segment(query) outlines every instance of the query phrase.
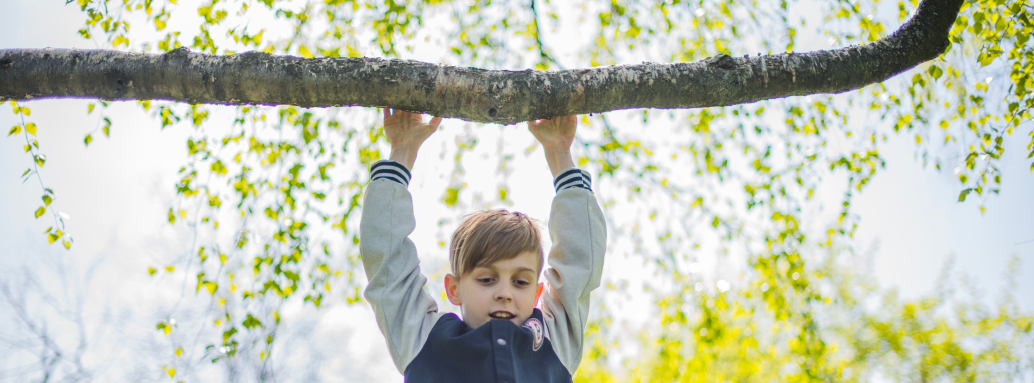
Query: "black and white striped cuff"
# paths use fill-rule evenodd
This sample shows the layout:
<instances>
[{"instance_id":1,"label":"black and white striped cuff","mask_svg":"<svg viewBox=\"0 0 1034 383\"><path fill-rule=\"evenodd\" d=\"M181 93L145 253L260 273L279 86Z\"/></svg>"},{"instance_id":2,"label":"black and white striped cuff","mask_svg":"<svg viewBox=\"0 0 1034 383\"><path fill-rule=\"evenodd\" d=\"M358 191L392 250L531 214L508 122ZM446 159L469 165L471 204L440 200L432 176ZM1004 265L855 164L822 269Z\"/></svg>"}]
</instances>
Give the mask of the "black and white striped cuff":
<instances>
[{"instance_id":1,"label":"black and white striped cuff","mask_svg":"<svg viewBox=\"0 0 1034 383\"><path fill-rule=\"evenodd\" d=\"M588 172L575 168L571 168L564 171L554 179L554 185L557 193L563 190L571 188L582 188L591 191L591 178Z\"/></svg>"},{"instance_id":2,"label":"black and white striped cuff","mask_svg":"<svg viewBox=\"0 0 1034 383\"><path fill-rule=\"evenodd\" d=\"M380 179L387 179L401 184L407 187L412 176L410 172L405 166L398 162L390 160L381 160L376 162L370 167L371 177L371 182Z\"/></svg>"}]
</instances>

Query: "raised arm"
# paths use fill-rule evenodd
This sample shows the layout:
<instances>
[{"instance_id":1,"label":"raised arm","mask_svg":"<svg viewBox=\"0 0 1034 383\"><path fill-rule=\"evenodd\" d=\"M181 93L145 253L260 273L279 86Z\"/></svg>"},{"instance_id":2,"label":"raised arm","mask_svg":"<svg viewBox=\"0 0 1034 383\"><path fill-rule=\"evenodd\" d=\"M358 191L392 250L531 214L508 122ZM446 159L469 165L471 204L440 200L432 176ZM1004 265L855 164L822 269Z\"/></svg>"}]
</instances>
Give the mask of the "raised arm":
<instances>
[{"instance_id":1,"label":"raised arm","mask_svg":"<svg viewBox=\"0 0 1034 383\"><path fill-rule=\"evenodd\" d=\"M361 257L369 282L364 295L373 307L379 328L385 336L390 353L399 371L404 372L409 363L416 357L438 317L437 303L422 289L427 279L421 274L416 248L408 237L415 228L412 197L407 188L411 177L410 170L414 164L419 147L437 127L440 118L432 119L431 124L420 124L420 114L385 110L385 133L392 144L391 160L377 162L371 166L371 181L365 192L360 227L360 245Z\"/></svg>"},{"instance_id":2,"label":"raised arm","mask_svg":"<svg viewBox=\"0 0 1034 383\"><path fill-rule=\"evenodd\" d=\"M529 129L542 144L552 173L557 194L553 201L548 225L552 242L545 276L548 286L541 305L546 323L547 337L561 361L573 376L581 359L585 329L588 318L590 292L600 286L606 242L606 227L602 212L591 189L591 179L588 173L575 167L570 151L575 132L577 121L573 115L551 119L529 122Z\"/></svg>"}]
</instances>

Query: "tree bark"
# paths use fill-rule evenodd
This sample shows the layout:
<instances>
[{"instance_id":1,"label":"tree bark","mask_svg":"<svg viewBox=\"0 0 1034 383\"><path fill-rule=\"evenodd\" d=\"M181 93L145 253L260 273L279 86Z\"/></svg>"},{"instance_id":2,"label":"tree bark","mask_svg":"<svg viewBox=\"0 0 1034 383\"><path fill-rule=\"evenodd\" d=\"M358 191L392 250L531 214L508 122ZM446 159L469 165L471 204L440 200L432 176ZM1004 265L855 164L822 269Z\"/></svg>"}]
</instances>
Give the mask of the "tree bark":
<instances>
[{"instance_id":1,"label":"tree bark","mask_svg":"<svg viewBox=\"0 0 1034 383\"><path fill-rule=\"evenodd\" d=\"M510 124L541 118L636 108L670 109L736 105L761 100L821 93L841 93L882 81L942 54L949 45L949 32L964 0L923 0L913 18L889 36L869 44L826 51L735 57L722 54L692 63L627 65L558 71L509 71L445 66L415 61L368 58L328 58L306 59L255 52L224 56L194 53L183 47L163 54L142 54L103 50L21 49L0 50L0 99L97 98L109 100L174 100L188 103L290 105L309 107L348 106L387 107L471 121Z\"/></svg>"}]
</instances>

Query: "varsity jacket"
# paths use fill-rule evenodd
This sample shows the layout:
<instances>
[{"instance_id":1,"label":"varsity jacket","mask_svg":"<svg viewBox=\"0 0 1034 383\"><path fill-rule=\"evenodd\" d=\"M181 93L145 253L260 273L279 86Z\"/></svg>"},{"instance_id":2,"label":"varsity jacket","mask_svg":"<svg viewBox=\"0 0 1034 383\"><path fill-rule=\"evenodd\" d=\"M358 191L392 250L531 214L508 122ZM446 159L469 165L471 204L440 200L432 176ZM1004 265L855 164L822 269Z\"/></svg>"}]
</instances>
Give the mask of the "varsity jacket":
<instances>
[{"instance_id":1,"label":"varsity jacket","mask_svg":"<svg viewBox=\"0 0 1034 383\"><path fill-rule=\"evenodd\" d=\"M539 307L521 328L505 320L492 320L476 329L471 329L454 314L439 314L436 302L423 289L427 279L421 274L415 245L408 237L415 227L412 198L407 188L411 175L404 165L393 161L379 161L371 166L371 179L364 196L360 232L361 257L369 283L363 295L371 304L395 365L408 382L493 382L510 383L533 382L571 382L580 361L589 307L589 293L600 285L606 242L606 228L602 212L592 192L589 174L576 168L566 169L553 181L557 192L552 204L548 226L553 245L548 254L544 290Z\"/></svg>"}]
</instances>

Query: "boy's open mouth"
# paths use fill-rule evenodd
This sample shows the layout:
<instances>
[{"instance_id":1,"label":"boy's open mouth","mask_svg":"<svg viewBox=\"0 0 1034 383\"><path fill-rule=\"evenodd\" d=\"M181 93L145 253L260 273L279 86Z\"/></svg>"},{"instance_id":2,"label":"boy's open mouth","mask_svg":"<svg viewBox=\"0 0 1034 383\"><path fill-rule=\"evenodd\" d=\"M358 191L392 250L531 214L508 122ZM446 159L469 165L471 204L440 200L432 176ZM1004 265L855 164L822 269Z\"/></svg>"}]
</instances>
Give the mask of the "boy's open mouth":
<instances>
[{"instance_id":1,"label":"boy's open mouth","mask_svg":"<svg viewBox=\"0 0 1034 383\"><path fill-rule=\"evenodd\" d=\"M502 319L507 320L515 318L515 315L511 313L504 311L497 311L490 314L490 316L494 319Z\"/></svg>"}]
</instances>

